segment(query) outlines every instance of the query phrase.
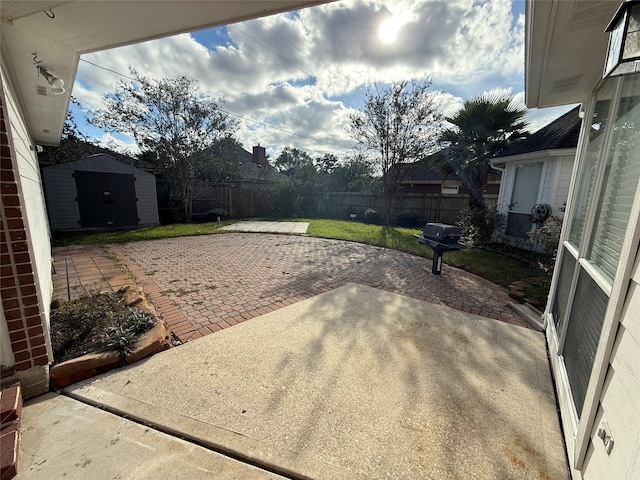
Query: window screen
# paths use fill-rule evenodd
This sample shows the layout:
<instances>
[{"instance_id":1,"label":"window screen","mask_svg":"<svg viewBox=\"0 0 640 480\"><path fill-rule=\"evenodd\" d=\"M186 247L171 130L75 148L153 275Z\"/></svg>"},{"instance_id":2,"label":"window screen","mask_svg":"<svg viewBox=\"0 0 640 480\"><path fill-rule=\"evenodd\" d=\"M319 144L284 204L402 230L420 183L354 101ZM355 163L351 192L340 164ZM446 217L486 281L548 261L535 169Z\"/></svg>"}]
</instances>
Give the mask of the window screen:
<instances>
[{"instance_id":1,"label":"window screen","mask_svg":"<svg viewBox=\"0 0 640 480\"><path fill-rule=\"evenodd\" d=\"M593 120L589 132L589 138L581 172L577 185L575 205L573 211L568 240L578 250L581 243L587 212L593 193L600 151L602 147L611 101L608 99L597 101L593 116ZM605 96L610 95L611 88L608 88Z\"/></svg>"},{"instance_id":2,"label":"window screen","mask_svg":"<svg viewBox=\"0 0 640 480\"><path fill-rule=\"evenodd\" d=\"M640 175L640 165L639 148L637 138L640 125L640 77L626 77L621 100L611 142L612 148L607 154L602 190L600 195L588 259L609 283L613 283L628 222Z\"/></svg>"},{"instance_id":3,"label":"window screen","mask_svg":"<svg viewBox=\"0 0 640 480\"><path fill-rule=\"evenodd\" d=\"M564 249L560 267L559 276L552 309L553 317L556 327L556 331L560 332L566 320L565 314L566 314L572 280L574 276L575 270L576 260L568 250Z\"/></svg>"},{"instance_id":4,"label":"window screen","mask_svg":"<svg viewBox=\"0 0 640 480\"><path fill-rule=\"evenodd\" d=\"M585 271L581 270L580 272L563 351L564 360L576 410L580 416L583 405L600 335L608 300L607 295Z\"/></svg>"}]
</instances>

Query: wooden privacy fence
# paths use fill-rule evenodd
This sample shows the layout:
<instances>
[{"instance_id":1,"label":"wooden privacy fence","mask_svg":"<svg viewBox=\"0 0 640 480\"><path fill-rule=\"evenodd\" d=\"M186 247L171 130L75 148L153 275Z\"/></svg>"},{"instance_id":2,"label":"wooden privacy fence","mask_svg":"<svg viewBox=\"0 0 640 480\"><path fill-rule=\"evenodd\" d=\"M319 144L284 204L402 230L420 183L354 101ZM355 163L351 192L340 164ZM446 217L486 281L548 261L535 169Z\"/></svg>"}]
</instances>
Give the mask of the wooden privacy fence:
<instances>
[{"instance_id":1,"label":"wooden privacy fence","mask_svg":"<svg viewBox=\"0 0 640 480\"><path fill-rule=\"evenodd\" d=\"M193 220L202 219L214 220L218 216L234 218L241 218L268 215L273 209L274 194L271 190L242 188L226 184L201 181L193 183L192 210L192 216ZM165 181L157 181L158 206L161 213L170 209L169 183Z\"/></svg>"},{"instance_id":2,"label":"wooden privacy fence","mask_svg":"<svg viewBox=\"0 0 640 480\"><path fill-rule=\"evenodd\" d=\"M420 193L405 193L398 195L395 204L392 208L391 218L394 219L400 214L416 217L419 222L436 222L453 224L457 222L458 212L468 205L469 195L451 195ZM313 201L317 207L318 213L325 216L341 218L349 218L349 214L356 213L358 219L362 219L366 210L371 209L381 212L382 206L382 196L373 194L329 192L325 194L315 194L305 195L308 199ZM498 195L493 194L484 196L487 206L496 207Z\"/></svg>"},{"instance_id":3,"label":"wooden privacy fence","mask_svg":"<svg viewBox=\"0 0 640 480\"><path fill-rule=\"evenodd\" d=\"M266 216L274 210L276 190L243 188L221 183L205 182L194 182L192 208L194 219L215 219L217 215L232 218L243 218L257 216ZM467 206L469 197L465 194L451 195L420 193L401 193L391 211L392 222L400 214L414 217L419 223L436 222L456 224L459 211ZM362 220L367 209L381 211L382 199L381 195L345 192L314 193L304 193L303 204L311 210L299 213L316 215L333 218L350 218L350 214L356 214L358 220ZM157 184L159 211L169 210L169 184L160 180ZM485 202L490 207L496 207L498 195L485 195Z\"/></svg>"}]
</instances>

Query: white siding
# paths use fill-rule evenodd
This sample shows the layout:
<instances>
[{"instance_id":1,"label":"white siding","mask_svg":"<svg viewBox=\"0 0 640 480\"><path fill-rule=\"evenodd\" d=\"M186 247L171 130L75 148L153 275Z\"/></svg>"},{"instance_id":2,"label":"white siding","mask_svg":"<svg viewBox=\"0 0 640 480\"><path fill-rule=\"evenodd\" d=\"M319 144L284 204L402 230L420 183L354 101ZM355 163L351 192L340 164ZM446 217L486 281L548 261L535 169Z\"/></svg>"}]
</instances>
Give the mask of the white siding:
<instances>
[{"instance_id":1,"label":"white siding","mask_svg":"<svg viewBox=\"0 0 640 480\"><path fill-rule=\"evenodd\" d=\"M556 189L556 195L554 200L551 204L554 212L554 215L562 217L565 213L561 210L564 210L568 196L573 167L575 160L575 156L561 156L558 161L558 174L559 176Z\"/></svg>"},{"instance_id":2,"label":"white siding","mask_svg":"<svg viewBox=\"0 0 640 480\"><path fill-rule=\"evenodd\" d=\"M640 479L640 404L640 257L638 257L634 275L626 298L609 365L591 438L582 472L585 480L606 478L617 479ZM610 455L606 454L602 440L596 436L601 420L607 422L614 440L614 445Z\"/></svg>"},{"instance_id":3,"label":"white siding","mask_svg":"<svg viewBox=\"0 0 640 480\"><path fill-rule=\"evenodd\" d=\"M544 161L546 168L543 169L543 178L541 178L541 191L539 197L539 203L548 204L553 205L553 200L555 196L554 185L555 187L555 178L557 174L557 161L556 157L552 157Z\"/></svg>"},{"instance_id":4,"label":"white siding","mask_svg":"<svg viewBox=\"0 0 640 480\"><path fill-rule=\"evenodd\" d=\"M1 70L3 88L5 96L8 126L15 153L15 163L17 167L19 177L18 182L23 201L23 212L25 224L34 264L33 269L42 304L42 310L45 314L48 330L49 322L49 309L53 288L51 270L51 257L50 234L41 180L37 154L30 149L33 143L20 109L6 75L3 62Z\"/></svg>"}]
</instances>

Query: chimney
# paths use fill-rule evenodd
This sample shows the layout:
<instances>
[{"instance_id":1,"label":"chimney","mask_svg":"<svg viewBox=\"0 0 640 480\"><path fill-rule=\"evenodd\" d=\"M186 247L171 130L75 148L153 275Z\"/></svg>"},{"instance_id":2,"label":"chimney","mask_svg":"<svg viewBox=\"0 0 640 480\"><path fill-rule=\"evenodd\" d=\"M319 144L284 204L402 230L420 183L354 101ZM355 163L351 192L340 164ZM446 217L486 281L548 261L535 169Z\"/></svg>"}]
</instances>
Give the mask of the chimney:
<instances>
[{"instance_id":1,"label":"chimney","mask_svg":"<svg viewBox=\"0 0 640 480\"><path fill-rule=\"evenodd\" d=\"M259 145L253 147L253 163L254 163L263 167L267 167L266 153L265 148Z\"/></svg>"}]
</instances>

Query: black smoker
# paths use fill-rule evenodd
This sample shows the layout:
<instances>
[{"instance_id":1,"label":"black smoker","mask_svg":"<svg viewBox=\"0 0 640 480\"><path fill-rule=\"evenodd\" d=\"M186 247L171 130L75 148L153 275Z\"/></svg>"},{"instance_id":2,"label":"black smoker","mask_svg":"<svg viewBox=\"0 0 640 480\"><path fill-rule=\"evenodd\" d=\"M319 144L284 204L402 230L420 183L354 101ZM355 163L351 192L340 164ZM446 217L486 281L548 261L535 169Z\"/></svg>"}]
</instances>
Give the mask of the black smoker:
<instances>
[{"instance_id":1,"label":"black smoker","mask_svg":"<svg viewBox=\"0 0 640 480\"><path fill-rule=\"evenodd\" d=\"M432 273L436 275L441 275L442 259L444 252L460 250L469 246L459 243L461 235L461 230L458 226L439 223L427 223L423 229L423 234L414 234L419 243L426 245L432 248L434 253L432 267Z\"/></svg>"}]
</instances>

